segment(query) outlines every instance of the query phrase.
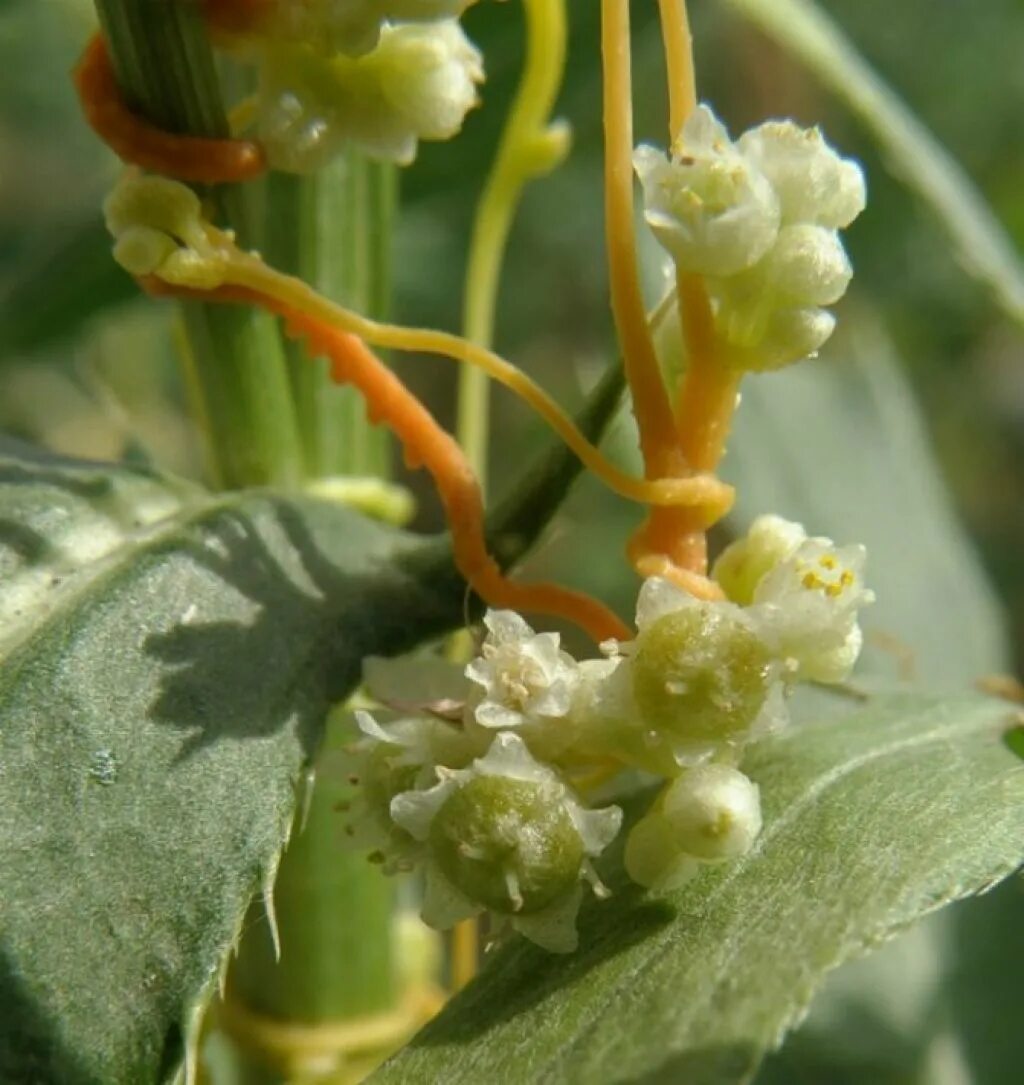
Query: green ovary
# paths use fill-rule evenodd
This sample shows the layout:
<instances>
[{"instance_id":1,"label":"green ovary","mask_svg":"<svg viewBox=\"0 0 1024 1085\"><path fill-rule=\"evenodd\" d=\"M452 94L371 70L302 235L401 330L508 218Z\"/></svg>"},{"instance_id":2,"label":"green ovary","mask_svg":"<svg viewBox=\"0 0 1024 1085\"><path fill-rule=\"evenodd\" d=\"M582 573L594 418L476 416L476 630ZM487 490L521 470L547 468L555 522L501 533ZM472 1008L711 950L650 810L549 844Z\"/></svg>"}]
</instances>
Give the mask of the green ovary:
<instances>
[{"instance_id":1,"label":"green ovary","mask_svg":"<svg viewBox=\"0 0 1024 1085\"><path fill-rule=\"evenodd\" d=\"M577 882L584 855L582 841L556 789L549 785L484 775L467 782L444 803L431 824L430 839L434 858L444 875L470 899L494 911L509 914L527 914L542 909L572 889Z\"/></svg>"},{"instance_id":2,"label":"green ovary","mask_svg":"<svg viewBox=\"0 0 1024 1085\"><path fill-rule=\"evenodd\" d=\"M762 709L772 680L771 655L754 632L733 613L711 605L696 605L661 617L639 635L632 661L633 694L646 727L665 733L682 742L700 743L725 740L746 730Z\"/></svg>"}]
</instances>

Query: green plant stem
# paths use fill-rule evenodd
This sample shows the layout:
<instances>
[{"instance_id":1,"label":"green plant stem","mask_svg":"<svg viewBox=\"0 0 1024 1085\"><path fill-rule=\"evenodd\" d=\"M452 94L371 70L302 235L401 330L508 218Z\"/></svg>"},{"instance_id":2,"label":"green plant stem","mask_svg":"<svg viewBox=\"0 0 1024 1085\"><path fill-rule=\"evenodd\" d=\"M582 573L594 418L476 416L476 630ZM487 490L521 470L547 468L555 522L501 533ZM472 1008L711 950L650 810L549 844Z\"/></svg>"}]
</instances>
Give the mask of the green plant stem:
<instances>
[{"instance_id":1,"label":"green plant stem","mask_svg":"<svg viewBox=\"0 0 1024 1085\"><path fill-rule=\"evenodd\" d=\"M301 480L303 467L299 428L293 405L281 337L272 317L253 311L186 302L182 309L192 368L188 376L196 414L204 431L212 484L226 489L269 484L292 486ZM212 56L196 5L138 0L97 0L97 8L111 51L120 86L132 108L167 130L217 137L228 134ZM234 185L209 193L218 219L236 229L243 245L254 235L251 193Z\"/></svg>"},{"instance_id":2,"label":"green plant stem","mask_svg":"<svg viewBox=\"0 0 1024 1085\"><path fill-rule=\"evenodd\" d=\"M328 728L317 777L307 803L301 803L275 885L274 902L281 949L280 961L276 959L271 927L260 905L258 924L246 934L231 973L232 997L241 997L249 1010L280 1019L317 1024L389 1009L394 997L390 943L393 881L384 877L361 855L342 848L342 818L337 805L351 800L353 789L341 766L340 746L354 737L345 721Z\"/></svg>"},{"instance_id":3,"label":"green plant stem","mask_svg":"<svg viewBox=\"0 0 1024 1085\"><path fill-rule=\"evenodd\" d=\"M393 985L392 938L393 883L361 855L341 849L342 820L336 805L352 796L344 772L332 769L339 743L352 734L333 726L318 759L317 779L299 812L275 882L274 901L281 951L278 960L271 927L261 903L253 906L253 922L242 938L230 982L230 997L254 1014L305 1025L328 1024L391 1008L398 993ZM300 277L326 295L378 318L387 312L390 235L395 188L393 170L349 152L312 177L272 174L268 181L265 231L259 246L272 265ZM300 419L307 477L349 474L387 477L390 467L386 434L369 425L362 399L353 389L337 387L330 379L325 361L309 359L299 341L285 344L296 410Z\"/></svg>"},{"instance_id":4,"label":"green plant stem","mask_svg":"<svg viewBox=\"0 0 1024 1085\"><path fill-rule=\"evenodd\" d=\"M349 784L325 771L297 818L273 891L281 951L279 960L262 902L252 905L229 981L230 997L250 1015L307 1026L353 1018L389 1009L396 998L392 964L392 884L361 856L340 850L341 819L335 805ZM187 374L200 427L206 431L215 481L226 487L267 484L288 485L331 474L388 474L388 449L383 435L370 429L360 398L330 383L324 364L311 363L298 344L285 341L272 318L242 309L190 303L184 306ZM242 245L258 245L277 266L302 276L316 288L377 317L387 307L390 229L395 190L393 171L350 154L315 178L268 177L260 208L252 187L227 186L211 194L219 220L237 229ZM212 59L193 5L142 0L97 0L121 82L133 107L168 129L218 136L227 132ZM249 1085L279 1079L278 1071L259 1056L258 1044L240 1042L238 1071ZM320 758L332 758L329 745Z\"/></svg>"},{"instance_id":5,"label":"green plant stem","mask_svg":"<svg viewBox=\"0 0 1024 1085\"><path fill-rule=\"evenodd\" d=\"M394 167L370 161L352 149L309 178L273 173L268 182L266 232L261 247L271 265L302 278L326 296L377 318L386 318L390 288L390 237L396 185ZM339 387L330 380L325 360L309 361L300 343L288 342L286 352L297 412L301 421L306 473L313 478L340 474L385 477L390 473L387 435L369 424L362 398L352 389Z\"/></svg>"}]
</instances>

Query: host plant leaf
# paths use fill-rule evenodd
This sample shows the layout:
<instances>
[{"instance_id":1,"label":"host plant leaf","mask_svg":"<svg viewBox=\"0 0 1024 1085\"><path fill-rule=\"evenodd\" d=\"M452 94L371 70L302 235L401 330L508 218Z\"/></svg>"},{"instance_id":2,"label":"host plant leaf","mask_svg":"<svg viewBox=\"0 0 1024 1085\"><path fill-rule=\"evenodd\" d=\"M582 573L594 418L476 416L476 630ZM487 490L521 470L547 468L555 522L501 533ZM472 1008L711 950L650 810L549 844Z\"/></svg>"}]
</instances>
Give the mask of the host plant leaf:
<instances>
[{"instance_id":1,"label":"host plant leaf","mask_svg":"<svg viewBox=\"0 0 1024 1085\"><path fill-rule=\"evenodd\" d=\"M294 810L296 777L318 743L327 707L356 687L365 656L397 654L464 622L467 599L446 540L429 540L382 526L338 505L259 491L215 497L192 485L148 471L58 458L0 437L0 870L0 1081L25 1084L164 1081L176 1073L193 1008L217 975L255 889L270 880ZM494 551L511 563L533 543L580 470L578 460L556 444L498 509L491 523ZM620 401L621 372L610 369L579 418L581 428L596 439Z\"/></svg>"},{"instance_id":2,"label":"host plant leaf","mask_svg":"<svg viewBox=\"0 0 1024 1085\"><path fill-rule=\"evenodd\" d=\"M459 608L420 588L402 561L418 543L338 507L256 494L216 499L149 474L19 456L0 458L0 866L3 870L0 1078L9 1083L159 1081L177 1069L193 1004L217 973L252 892L270 876L291 819L296 775L315 745L327 703L354 687L365 653L397 650L456 621Z\"/></svg>"},{"instance_id":3,"label":"host plant leaf","mask_svg":"<svg viewBox=\"0 0 1024 1085\"><path fill-rule=\"evenodd\" d=\"M519 940L497 952L480 977L372 1080L380 1085L444 1082L455 1085L497 1080L564 1085L663 1081L702 1085L748 1081L761 1058L802 1015L824 974L950 901L981 890L1012 872L1024 856L1024 767L1000 739L1012 716L1004 703L966 695L948 699L908 695L879 698L840 722L799 727L755 745L743 767L762 788L766 830L754 852L725 869L705 872L685 888L662 898L649 897L615 879L613 900L592 905L581 925L581 949L569 959L553 957Z\"/></svg>"}]
</instances>

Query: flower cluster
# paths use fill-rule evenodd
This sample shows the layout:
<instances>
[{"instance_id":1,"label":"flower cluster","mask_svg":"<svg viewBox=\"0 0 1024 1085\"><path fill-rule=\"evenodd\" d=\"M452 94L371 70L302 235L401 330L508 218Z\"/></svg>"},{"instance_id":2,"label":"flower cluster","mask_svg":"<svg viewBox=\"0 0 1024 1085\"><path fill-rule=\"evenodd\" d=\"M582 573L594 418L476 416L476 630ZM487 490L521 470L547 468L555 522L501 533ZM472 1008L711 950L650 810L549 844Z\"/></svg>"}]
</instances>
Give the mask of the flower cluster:
<instances>
[{"instance_id":1,"label":"flower cluster","mask_svg":"<svg viewBox=\"0 0 1024 1085\"><path fill-rule=\"evenodd\" d=\"M873 598L863 585L864 548L808 537L800 525L765 515L723 553L711 572L725 599L701 601L661 579L646 580L638 598L635 639L604 644L602 658L578 661L561 649L556 633L536 633L512 611L489 611L481 651L461 673L451 672L419 699L411 689L407 664L395 673L398 697L381 688L382 664L368 675L370 690L391 703L419 700L421 711L382 723L367 711L356 713L363 738L354 746L360 789L349 811L348 836L390 870L425 869L426 889L423 918L437 928L485 911L552 951L570 951L576 944L575 921L584 882L605 893L592 862L619 833L623 816L617 806L592 806L591 797L622 770L638 770L664 782L646 814L629 830L624 853L626 871L637 883L653 889L674 888L705 866L735 859L750 851L762 827L759 788L738 769L746 744L786 723L786 694L798 680L837 682L848 676L862 645L857 612Z\"/></svg>"},{"instance_id":2,"label":"flower cluster","mask_svg":"<svg viewBox=\"0 0 1024 1085\"><path fill-rule=\"evenodd\" d=\"M483 80L482 58L456 21L470 0L273 0L258 23L236 41L236 55L257 62L259 72L257 120L259 137L273 168L300 173L314 172L349 143L374 158L406 164L413 160L419 140L445 140L459 132L466 114L477 102L476 85Z\"/></svg>"},{"instance_id":3,"label":"flower cluster","mask_svg":"<svg viewBox=\"0 0 1024 1085\"><path fill-rule=\"evenodd\" d=\"M852 222L865 206L865 181L858 164L841 157L825 143L818 129L803 129L789 121L769 121L745 133L734 143L707 105L696 108L683 130L681 144L668 155L647 144L637 148L633 162L643 189L646 220L680 272L705 276L714 311L715 326L730 364L743 371L776 369L814 354L832 334L836 318L825 308L842 298L853 272L837 231Z\"/></svg>"}]
</instances>

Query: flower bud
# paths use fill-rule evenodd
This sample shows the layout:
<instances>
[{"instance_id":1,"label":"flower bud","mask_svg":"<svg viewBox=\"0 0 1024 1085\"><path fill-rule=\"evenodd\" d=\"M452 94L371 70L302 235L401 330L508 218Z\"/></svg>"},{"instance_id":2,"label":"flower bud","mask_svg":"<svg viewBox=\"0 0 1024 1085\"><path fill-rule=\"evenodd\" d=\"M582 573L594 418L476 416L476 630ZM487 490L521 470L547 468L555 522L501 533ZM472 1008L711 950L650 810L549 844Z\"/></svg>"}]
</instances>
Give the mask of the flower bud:
<instances>
[{"instance_id":1,"label":"flower bud","mask_svg":"<svg viewBox=\"0 0 1024 1085\"><path fill-rule=\"evenodd\" d=\"M113 256L132 275L155 275L172 284L198 289L214 289L224 282L224 257L207 238L200 200L190 188L176 181L129 171L119 181L104 202L105 222L115 240Z\"/></svg>"},{"instance_id":2,"label":"flower bud","mask_svg":"<svg viewBox=\"0 0 1024 1085\"><path fill-rule=\"evenodd\" d=\"M834 303L842 297L852 277L852 268L844 248L835 231L811 224L799 224L781 228L775 243L755 269L747 274L757 274L761 291L770 294L778 304L791 306L822 306Z\"/></svg>"},{"instance_id":3,"label":"flower bud","mask_svg":"<svg viewBox=\"0 0 1024 1085\"><path fill-rule=\"evenodd\" d=\"M679 888L694 877L700 870L700 863L679 848L671 823L656 810L652 810L634 825L627 838L623 857L624 867L631 880L644 887L659 892L670 891Z\"/></svg>"},{"instance_id":4,"label":"flower bud","mask_svg":"<svg viewBox=\"0 0 1024 1085\"><path fill-rule=\"evenodd\" d=\"M804 129L789 121L769 121L747 132L738 141L738 147L746 159L769 179L779 199L783 223L810 222L834 229L848 226L864 209L866 198L864 175L857 163L839 156L825 141L818 128Z\"/></svg>"},{"instance_id":5,"label":"flower bud","mask_svg":"<svg viewBox=\"0 0 1024 1085\"><path fill-rule=\"evenodd\" d=\"M736 858L748 852L762 829L759 788L739 770L725 764L706 764L686 770L668 786L660 803L662 816L669 825L679 848L688 854L706 861L722 861Z\"/></svg>"},{"instance_id":6,"label":"flower bud","mask_svg":"<svg viewBox=\"0 0 1024 1085\"><path fill-rule=\"evenodd\" d=\"M756 588L767 572L792 555L807 538L803 525L769 514L755 518L746 535L727 546L712 567L711 574L732 602L745 606L752 603Z\"/></svg>"},{"instance_id":7,"label":"flower bud","mask_svg":"<svg viewBox=\"0 0 1024 1085\"><path fill-rule=\"evenodd\" d=\"M107 229L116 239L134 227L145 227L165 234L184 245L201 244L205 241L202 206L196 193L180 182L161 177L143 175L135 171L127 171L104 200L103 211Z\"/></svg>"},{"instance_id":8,"label":"flower bud","mask_svg":"<svg viewBox=\"0 0 1024 1085\"><path fill-rule=\"evenodd\" d=\"M178 245L168 234L143 226L132 226L123 230L116 239L113 250L113 255L116 262L133 276L154 275L173 253L178 252Z\"/></svg>"},{"instance_id":9,"label":"flower bud","mask_svg":"<svg viewBox=\"0 0 1024 1085\"><path fill-rule=\"evenodd\" d=\"M669 252L680 270L715 276L732 275L756 263L773 244L779 225L778 199L765 177L738 154L726 135L725 130L706 106L699 106L683 130L684 153L668 156L646 144L635 149L634 166L643 190L646 220L662 246Z\"/></svg>"}]
</instances>

